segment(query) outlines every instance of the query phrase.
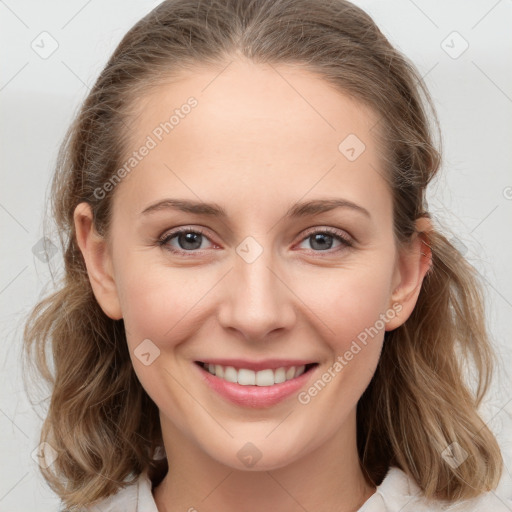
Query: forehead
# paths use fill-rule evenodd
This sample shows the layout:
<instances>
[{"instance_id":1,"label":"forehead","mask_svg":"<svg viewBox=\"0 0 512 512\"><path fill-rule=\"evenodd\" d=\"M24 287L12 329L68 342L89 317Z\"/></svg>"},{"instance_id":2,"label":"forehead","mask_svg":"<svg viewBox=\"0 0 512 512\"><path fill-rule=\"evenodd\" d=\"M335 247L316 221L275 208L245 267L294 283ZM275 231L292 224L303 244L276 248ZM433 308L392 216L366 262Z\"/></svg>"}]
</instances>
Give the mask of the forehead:
<instances>
[{"instance_id":1,"label":"forehead","mask_svg":"<svg viewBox=\"0 0 512 512\"><path fill-rule=\"evenodd\" d=\"M359 196L385 190L386 186L381 176L382 164L376 140L377 115L362 103L342 93L313 73L298 66L280 66L234 61L226 66L214 69L201 68L185 73L178 79L154 88L134 105L136 114L130 122L130 150L136 151L151 140L151 150L139 161L127 181L138 191L133 201L141 203L164 193L162 188L168 186L168 194L193 195L222 203L235 194L251 201L263 194L276 198L295 200L311 191L319 193L346 192L353 201ZM389 197L385 197L383 207L389 207Z\"/></svg>"}]
</instances>

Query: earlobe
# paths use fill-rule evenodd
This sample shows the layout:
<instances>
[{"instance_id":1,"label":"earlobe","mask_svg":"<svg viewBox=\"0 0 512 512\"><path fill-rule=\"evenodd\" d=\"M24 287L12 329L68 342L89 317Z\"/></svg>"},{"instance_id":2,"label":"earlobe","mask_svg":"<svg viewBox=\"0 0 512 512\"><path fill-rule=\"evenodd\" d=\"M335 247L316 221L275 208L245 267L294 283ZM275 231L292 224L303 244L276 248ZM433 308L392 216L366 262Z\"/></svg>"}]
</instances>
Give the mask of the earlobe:
<instances>
[{"instance_id":1,"label":"earlobe","mask_svg":"<svg viewBox=\"0 0 512 512\"><path fill-rule=\"evenodd\" d=\"M401 304L400 316L399 314L386 324L386 330L390 331L402 325L410 316L417 302L422 286L425 277L432 266L432 252L430 247L428 234L433 229L429 218L419 218L416 223L416 233L408 246L400 250L397 263L397 273L399 277L399 283L394 289L390 299L390 307L394 304Z\"/></svg>"},{"instance_id":2,"label":"earlobe","mask_svg":"<svg viewBox=\"0 0 512 512\"><path fill-rule=\"evenodd\" d=\"M108 251L107 242L105 238L98 234L94 226L92 210L89 204L84 202L76 206L74 213L74 220L76 237L77 243L82 253L93 292L100 306L106 315L115 320L121 319L122 315L116 285L113 274L111 256Z\"/></svg>"}]
</instances>

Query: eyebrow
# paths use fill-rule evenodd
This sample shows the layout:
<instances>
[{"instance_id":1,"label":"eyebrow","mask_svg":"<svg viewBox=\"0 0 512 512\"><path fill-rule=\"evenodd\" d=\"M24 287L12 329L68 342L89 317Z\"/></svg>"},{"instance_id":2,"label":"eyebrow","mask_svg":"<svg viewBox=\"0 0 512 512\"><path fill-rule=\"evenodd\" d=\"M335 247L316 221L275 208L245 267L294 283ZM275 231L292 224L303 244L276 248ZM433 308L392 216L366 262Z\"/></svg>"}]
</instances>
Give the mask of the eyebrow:
<instances>
[{"instance_id":1,"label":"eyebrow","mask_svg":"<svg viewBox=\"0 0 512 512\"><path fill-rule=\"evenodd\" d=\"M305 202L298 202L292 205L285 214L284 217L289 218L297 218L327 212L337 208L346 208L364 214L366 217L371 218L370 212L363 207L351 201L339 198L331 198L329 199L318 199ZM181 199L174 199L168 198L151 205L144 209L140 215L144 215L159 211L170 209L178 210L189 213L218 217L223 218L227 218L227 214L226 210L216 203L210 203Z\"/></svg>"}]
</instances>

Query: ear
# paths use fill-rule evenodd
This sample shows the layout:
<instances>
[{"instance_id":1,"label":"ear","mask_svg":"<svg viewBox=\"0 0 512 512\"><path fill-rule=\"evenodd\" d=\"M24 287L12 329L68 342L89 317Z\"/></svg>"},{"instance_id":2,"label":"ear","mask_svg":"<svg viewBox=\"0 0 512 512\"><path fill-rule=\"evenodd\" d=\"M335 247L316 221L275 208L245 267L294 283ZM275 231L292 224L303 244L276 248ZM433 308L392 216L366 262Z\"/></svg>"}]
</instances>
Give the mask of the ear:
<instances>
[{"instance_id":1,"label":"ear","mask_svg":"<svg viewBox=\"0 0 512 512\"><path fill-rule=\"evenodd\" d=\"M97 233L93 221L93 216L91 208L88 203L82 202L75 208L74 215L74 222L77 242L84 258L89 278L95 297L105 314L112 319L117 320L122 318L121 310L114 278L112 270L112 260L106 239Z\"/></svg>"},{"instance_id":2,"label":"ear","mask_svg":"<svg viewBox=\"0 0 512 512\"><path fill-rule=\"evenodd\" d=\"M416 221L416 232L409 244L399 249L397 257L397 265L395 271L393 292L390 298L389 308L395 305L393 309L397 308L398 303L401 307L400 312L386 324L386 331L390 331L402 325L410 316L417 302L424 278L432 265L432 254L429 242L428 234L432 229L432 225L429 218L423 217Z\"/></svg>"}]
</instances>

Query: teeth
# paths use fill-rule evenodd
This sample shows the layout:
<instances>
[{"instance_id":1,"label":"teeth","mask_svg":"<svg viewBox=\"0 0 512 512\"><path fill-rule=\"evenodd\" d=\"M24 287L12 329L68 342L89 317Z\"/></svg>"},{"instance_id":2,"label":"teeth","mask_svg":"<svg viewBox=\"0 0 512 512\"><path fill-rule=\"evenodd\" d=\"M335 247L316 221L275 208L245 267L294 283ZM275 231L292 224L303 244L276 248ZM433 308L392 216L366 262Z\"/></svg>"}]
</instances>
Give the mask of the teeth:
<instances>
[{"instance_id":1,"label":"teeth","mask_svg":"<svg viewBox=\"0 0 512 512\"><path fill-rule=\"evenodd\" d=\"M238 371L238 375L237 382L242 385L256 385L256 373L253 371L246 369L241 369L239 370ZM258 372L259 375L263 372ZM235 372L237 371L233 369Z\"/></svg>"},{"instance_id":2,"label":"teeth","mask_svg":"<svg viewBox=\"0 0 512 512\"><path fill-rule=\"evenodd\" d=\"M270 369L266 369L268 370L264 370L256 372L252 372L255 376L255 384L259 386L271 386L275 384L275 378L274 371ZM240 370L240 374L243 371L247 370Z\"/></svg>"},{"instance_id":3,"label":"teeth","mask_svg":"<svg viewBox=\"0 0 512 512\"><path fill-rule=\"evenodd\" d=\"M237 371L234 367L229 367L229 366L224 369L224 373L223 378L228 381L233 383L237 383L238 376L238 372Z\"/></svg>"},{"instance_id":4,"label":"teeth","mask_svg":"<svg viewBox=\"0 0 512 512\"><path fill-rule=\"evenodd\" d=\"M286 381L286 375L285 368L280 368L274 371L274 383L281 383Z\"/></svg>"},{"instance_id":5,"label":"teeth","mask_svg":"<svg viewBox=\"0 0 512 512\"><path fill-rule=\"evenodd\" d=\"M302 366L297 367L295 373L295 378L301 375L305 372L305 365L300 365Z\"/></svg>"},{"instance_id":6,"label":"teeth","mask_svg":"<svg viewBox=\"0 0 512 512\"><path fill-rule=\"evenodd\" d=\"M255 371L243 368L238 370L233 367L203 363L203 367L211 374L230 382L242 385L270 386L284 382L300 376L305 372L305 365L287 367L289 368L282 367L275 370L267 369L255 372Z\"/></svg>"}]
</instances>

